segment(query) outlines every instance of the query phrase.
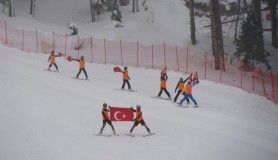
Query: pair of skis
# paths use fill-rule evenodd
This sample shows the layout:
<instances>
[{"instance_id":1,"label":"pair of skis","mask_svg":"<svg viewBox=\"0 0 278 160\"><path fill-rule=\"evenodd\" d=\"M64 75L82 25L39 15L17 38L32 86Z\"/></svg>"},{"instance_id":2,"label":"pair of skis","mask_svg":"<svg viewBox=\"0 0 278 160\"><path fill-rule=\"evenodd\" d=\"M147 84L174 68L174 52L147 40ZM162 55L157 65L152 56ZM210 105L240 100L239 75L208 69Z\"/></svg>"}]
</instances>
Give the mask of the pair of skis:
<instances>
[{"instance_id":1,"label":"pair of skis","mask_svg":"<svg viewBox=\"0 0 278 160\"><path fill-rule=\"evenodd\" d=\"M155 133L149 133L147 134L115 134L117 135L109 134L95 134L95 136L101 136L106 137L119 136L124 135L132 137L146 137L151 136L157 134Z\"/></svg>"},{"instance_id":2,"label":"pair of skis","mask_svg":"<svg viewBox=\"0 0 278 160\"><path fill-rule=\"evenodd\" d=\"M159 99L168 100L170 101L171 99L170 98L166 98L162 97L153 96L150 98L155 98ZM188 108L188 106L189 104L186 105L174 104L178 107ZM193 107L195 108L200 107L197 105L195 106ZM173 103L175 103L174 100Z\"/></svg>"}]
</instances>

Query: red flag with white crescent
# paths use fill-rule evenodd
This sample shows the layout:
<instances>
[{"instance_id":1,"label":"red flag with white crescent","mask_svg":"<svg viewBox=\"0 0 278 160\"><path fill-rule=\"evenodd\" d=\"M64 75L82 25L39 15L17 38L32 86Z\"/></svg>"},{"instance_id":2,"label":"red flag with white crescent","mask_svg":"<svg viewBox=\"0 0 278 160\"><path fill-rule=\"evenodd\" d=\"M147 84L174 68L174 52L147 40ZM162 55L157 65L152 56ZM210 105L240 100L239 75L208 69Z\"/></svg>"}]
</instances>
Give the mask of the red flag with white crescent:
<instances>
[{"instance_id":1,"label":"red flag with white crescent","mask_svg":"<svg viewBox=\"0 0 278 160\"><path fill-rule=\"evenodd\" d=\"M113 70L115 72L124 72L120 69L122 68L116 67L114 67Z\"/></svg>"},{"instance_id":2,"label":"red flag with white crescent","mask_svg":"<svg viewBox=\"0 0 278 160\"><path fill-rule=\"evenodd\" d=\"M114 107L112 107L110 106L109 109L110 107L110 120L113 121L133 121L133 110L132 112L131 108Z\"/></svg>"}]
</instances>

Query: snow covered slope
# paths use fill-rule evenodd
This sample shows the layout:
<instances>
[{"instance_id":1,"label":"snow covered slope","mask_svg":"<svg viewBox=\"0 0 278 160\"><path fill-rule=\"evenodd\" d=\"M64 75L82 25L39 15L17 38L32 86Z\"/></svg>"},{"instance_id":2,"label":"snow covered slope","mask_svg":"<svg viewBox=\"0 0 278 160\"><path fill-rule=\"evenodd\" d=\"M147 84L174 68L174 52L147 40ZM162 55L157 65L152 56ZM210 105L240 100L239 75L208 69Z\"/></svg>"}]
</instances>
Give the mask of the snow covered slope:
<instances>
[{"instance_id":1,"label":"snow covered slope","mask_svg":"<svg viewBox=\"0 0 278 160\"><path fill-rule=\"evenodd\" d=\"M231 159L260 160L264 159L276 160L278 156L278 106L260 96L247 93L239 89L202 80L194 89L193 94L200 105L200 108L194 108L190 105L186 108L177 107L171 102L165 100L149 98L157 94L159 87L159 70L129 68L132 87L139 92L131 92L119 91L121 84L121 75L112 72L113 65L86 64L90 81L71 79L77 72L78 64L74 62L68 62L61 58L57 59L60 69L60 73L44 71L47 66L47 55L21 52L17 50L0 46L0 98L0 160L75 160L79 159L86 160L98 159L107 160L157 160L194 160L216 160ZM99 132L102 123L100 111L104 102L117 106L134 106L141 103L145 120L151 130L157 134L146 138L125 136L132 124L131 122L123 122L113 123L120 136L105 137L93 136ZM168 88L173 97L173 90L181 73L169 72ZM137 134L142 134L146 132L143 127L139 126L133 131ZM111 133L111 129L107 127L104 132Z\"/></svg>"}]
</instances>

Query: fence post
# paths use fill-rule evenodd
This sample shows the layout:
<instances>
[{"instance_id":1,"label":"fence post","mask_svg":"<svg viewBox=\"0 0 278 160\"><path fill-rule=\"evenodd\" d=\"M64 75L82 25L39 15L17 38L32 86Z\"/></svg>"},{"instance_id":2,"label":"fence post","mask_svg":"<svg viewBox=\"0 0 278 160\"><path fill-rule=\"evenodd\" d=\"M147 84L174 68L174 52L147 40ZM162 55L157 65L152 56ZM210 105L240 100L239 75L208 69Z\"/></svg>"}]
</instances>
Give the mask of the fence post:
<instances>
[{"instance_id":1,"label":"fence post","mask_svg":"<svg viewBox=\"0 0 278 160\"><path fill-rule=\"evenodd\" d=\"M187 51L186 56L186 75L188 72L188 47L186 47L186 53Z\"/></svg>"},{"instance_id":2,"label":"fence post","mask_svg":"<svg viewBox=\"0 0 278 160\"><path fill-rule=\"evenodd\" d=\"M139 42L137 40L137 68L139 65L139 59L138 61L139 57Z\"/></svg>"},{"instance_id":3,"label":"fence post","mask_svg":"<svg viewBox=\"0 0 278 160\"><path fill-rule=\"evenodd\" d=\"M64 51L66 57L67 51L67 36L68 36L66 32L65 37L65 46Z\"/></svg>"},{"instance_id":4,"label":"fence post","mask_svg":"<svg viewBox=\"0 0 278 160\"><path fill-rule=\"evenodd\" d=\"M77 46L78 45L77 49L78 55L78 60L80 56L79 54L80 44L79 34L78 36L77 34L77 42L78 40L77 44L78 42Z\"/></svg>"},{"instance_id":5,"label":"fence post","mask_svg":"<svg viewBox=\"0 0 278 160\"><path fill-rule=\"evenodd\" d=\"M123 67L123 60L122 47L122 41L120 39L120 47L121 59L121 63Z\"/></svg>"},{"instance_id":6,"label":"fence post","mask_svg":"<svg viewBox=\"0 0 278 160\"><path fill-rule=\"evenodd\" d=\"M104 62L106 65L106 41L104 37L104 50L105 58L105 62Z\"/></svg>"},{"instance_id":7,"label":"fence post","mask_svg":"<svg viewBox=\"0 0 278 160\"><path fill-rule=\"evenodd\" d=\"M152 65L152 69L153 67L153 43L152 45L152 53L151 51L152 57L152 64L151 62Z\"/></svg>"},{"instance_id":8,"label":"fence post","mask_svg":"<svg viewBox=\"0 0 278 160\"><path fill-rule=\"evenodd\" d=\"M24 29L22 29L22 51L24 51Z\"/></svg>"},{"instance_id":9,"label":"fence post","mask_svg":"<svg viewBox=\"0 0 278 160\"><path fill-rule=\"evenodd\" d=\"M5 23L5 40L6 46L8 42L7 33L7 28L6 19L4 25Z\"/></svg>"},{"instance_id":10,"label":"fence post","mask_svg":"<svg viewBox=\"0 0 278 160\"><path fill-rule=\"evenodd\" d=\"M272 99L274 102L274 80L272 70L271 68L270 72L271 78L272 92Z\"/></svg>"},{"instance_id":11,"label":"fence post","mask_svg":"<svg viewBox=\"0 0 278 160\"><path fill-rule=\"evenodd\" d=\"M38 30L36 28L36 44L37 54L38 52Z\"/></svg>"},{"instance_id":12,"label":"fence post","mask_svg":"<svg viewBox=\"0 0 278 160\"><path fill-rule=\"evenodd\" d=\"M55 44L54 37L55 33L53 31L53 48L52 48L55 53Z\"/></svg>"},{"instance_id":13,"label":"fence post","mask_svg":"<svg viewBox=\"0 0 278 160\"><path fill-rule=\"evenodd\" d=\"M177 62L177 66L179 72L179 63L178 50L177 45L176 48L176 52Z\"/></svg>"},{"instance_id":14,"label":"fence post","mask_svg":"<svg viewBox=\"0 0 278 160\"><path fill-rule=\"evenodd\" d=\"M260 68L262 79L262 85L264 94L266 97L266 92L264 80L263 73L263 72Z\"/></svg>"},{"instance_id":15,"label":"fence post","mask_svg":"<svg viewBox=\"0 0 278 160\"><path fill-rule=\"evenodd\" d=\"M166 67L166 48L165 43L163 43L163 47L164 59L164 67Z\"/></svg>"},{"instance_id":16,"label":"fence post","mask_svg":"<svg viewBox=\"0 0 278 160\"><path fill-rule=\"evenodd\" d=\"M93 64L93 46L92 35L90 39L91 53L91 61Z\"/></svg>"},{"instance_id":17,"label":"fence post","mask_svg":"<svg viewBox=\"0 0 278 160\"><path fill-rule=\"evenodd\" d=\"M206 68L207 60L207 50L205 53L205 78L206 80L207 67Z\"/></svg>"},{"instance_id":18,"label":"fence post","mask_svg":"<svg viewBox=\"0 0 278 160\"><path fill-rule=\"evenodd\" d=\"M220 57L220 83L222 82L222 68L223 68L222 64L222 60L221 59L222 59L224 58Z\"/></svg>"},{"instance_id":19,"label":"fence post","mask_svg":"<svg viewBox=\"0 0 278 160\"><path fill-rule=\"evenodd\" d=\"M255 90L254 91L255 85L254 73L254 69L252 72L252 81L253 93Z\"/></svg>"},{"instance_id":20,"label":"fence post","mask_svg":"<svg viewBox=\"0 0 278 160\"><path fill-rule=\"evenodd\" d=\"M243 86L242 83L243 85L243 80L242 69L240 69L240 86L242 90Z\"/></svg>"}]
</instances>

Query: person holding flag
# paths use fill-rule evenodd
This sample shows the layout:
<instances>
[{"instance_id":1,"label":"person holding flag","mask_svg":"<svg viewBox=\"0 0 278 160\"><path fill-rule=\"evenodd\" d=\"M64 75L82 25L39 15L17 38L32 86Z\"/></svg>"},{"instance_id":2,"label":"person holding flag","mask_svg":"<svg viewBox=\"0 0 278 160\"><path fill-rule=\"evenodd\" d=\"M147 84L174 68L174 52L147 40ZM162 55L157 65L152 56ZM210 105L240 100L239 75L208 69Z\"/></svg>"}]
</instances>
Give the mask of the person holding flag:
<instances>
[{"instance_id":1,"label":"person holding flag","mask_svg":"<svg viewBox=\"0 0 278 160\"><path fill-rule=\"evenodd\" d=\"M146 129L149 135L150 133L151 135L151 132L147 125L146 124L143 118L143 113L142 115L141 107L140 105L136 105L136 110L131 107L131 109L135 114L134 124L133 125L131 129L130 130L130 135L131 135L134 129L139 123L146 128Z\"/></svg>"},{"instance_id":2,"label":"person holding flag","mask_svg":"<svg viewBox=\"0 0 278 160\"><path fill-rule=\"evenodd\" d=\"M55 55L54 51L51 51L51 53L48 59L49 64L50 62L48 69L47 69L49 72L53 64L55 67L57 72L58 70L59 72L58 67L56 63L56 57L61 57L62 54L60 53L57 54L59 55Z\"/></svg>"},{"instance_id":3,"label":"person holding flag","mask_svg":"<svg viewBox=\"0 0 278 160\"><path fill-rule=\"evenodd\" d=\"M130 78L128 72L128 67L125 66L123 71L120 67L117 66L113 68L114 72L118 72L122 73L123 84L122 85L121 89L124 90L125 86L126 83L128 86L128 90L131 91L135 91L131 89L131 86L129 82Z\"/></svg>"},{"instance_id":4,"label":"person holding flag","mask_svg":"<svg viewBox=\"0 0 278 160\"><path fill-rule=\"evenodd\" d=\"M68 59L70 61L74 60L75 61L79 62L79 71L76 76L76 79L78 79L81 72L82 70L84 72L86 79L87 80L88 80L88 76L85 68L85 64L86 62L84 56L81 56L80 59L74 59L69 56Z\"/></svg>"},{"instance_id":5,"label":"person holding flag","mask_svg":"<svg viewBox=\"0 0 278 160\"><path fill-rule=\"evenodd\" d=\"M102 134L104 129L106 125L106 123L111 126L113 133L113 135L116 135L116 133L113 125L110 119L109 113L110 111L108 108L106 103L103 104L102 114L103 120L103 124L100 130L99 135L100 135Z\"/></svg>"}]
</instances>

